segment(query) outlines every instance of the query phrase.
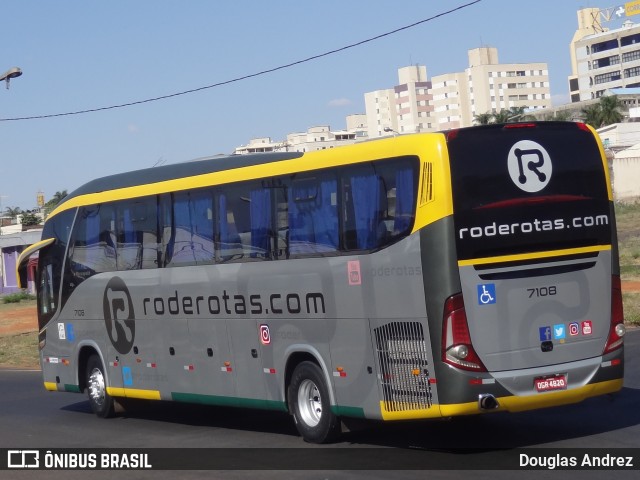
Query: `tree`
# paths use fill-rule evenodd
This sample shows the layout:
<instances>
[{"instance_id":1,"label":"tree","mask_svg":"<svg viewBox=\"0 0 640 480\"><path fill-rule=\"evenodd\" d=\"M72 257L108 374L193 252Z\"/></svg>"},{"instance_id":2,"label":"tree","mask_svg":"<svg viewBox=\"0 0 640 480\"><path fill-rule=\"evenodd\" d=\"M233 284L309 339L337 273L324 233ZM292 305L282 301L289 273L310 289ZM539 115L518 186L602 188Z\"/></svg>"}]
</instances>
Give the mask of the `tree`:
<instances>
[{"instance_id":1,"label":"tree","mask_svg":"<svg viewBox=\"0 0 640 480\"><path fill-rule=\"evenodd\" d=\"M623 104L616 95L599 97L599 103L583 108L581 112L583 116L584 122L595 128L598 128L622 121L624 117L620 110L623 108Z\"/></svg>"},{"instance_id":2,"label":"tree","mask_svg":"<svg viewBox=\"0 0 640 480\"><path fill-rule=\"evenodd\" d=\"M600 97L599 105L601 112L601 121L604 126L621 122L624 117L620 111L623 107L622 103L616 95L612 95L610 96L606 96Z\"/></svg>"},{"instance_id":3,"label":"tree","mask_svg":"<svg viewBox=\"0 0 640 480\"><path fill-rule=\"evenodd\" d=\"M5 212L6 215L11 218L14 219L21 213L21 209L18 207L6 207Z\"/></svg>"},{"instance_id":4,"label":"tree","mask_svg":"<svg viewBox=\"0 0 640 480\"><path fill-rule=\"evenodd\" d=\"M477 125L486 125L490 124L493 118L493 114L489 112L485 112L487 113L478 114L474 115L474 123Z\"/></svg>"},{"instance_id":5,"label":"tree","mask_svg":"<svg viewBox=\"0 0 640 480\"><path fill-rule=\"evenodd\" d=\"M497 123L501 124L508 123L512 117L512 114L510 110L503 109L493 115L493 123Z\"/></svg>"},{"instance_id":6,"label":"tree","mask_svg":"<svg viewBox=\"0 0 640 480\"><path fill-rule=\"evenodd\" d=\"M41 219L38 216L31 212L27 212L23 214L22 221L22 225L27 226L38 225L41 223Z\"/></svg>"},{"instance_id":7,"label":"tree","mask_svg":"<svg viewBox=\"0 0 640 480\"><path fill-rule=\"evenodd\" d=\"M581 111L583 118L584 122L590 125L595 128L599 128L602 123L601 109L599 104L595 104L584 108Z\"/></svg>"},{"instance_id":8,"label":"tree","mask_svg":"<svg viewBox=\"0 0 640 480\"><path fill-rule=\"evenodd\" d=\"M57 191L50 200L46 202L44 206L44 210L47 214L51 211L57 206L59 202L67 196L67 190L62 190L64 191Z\"/></svg>"}]
</instances>

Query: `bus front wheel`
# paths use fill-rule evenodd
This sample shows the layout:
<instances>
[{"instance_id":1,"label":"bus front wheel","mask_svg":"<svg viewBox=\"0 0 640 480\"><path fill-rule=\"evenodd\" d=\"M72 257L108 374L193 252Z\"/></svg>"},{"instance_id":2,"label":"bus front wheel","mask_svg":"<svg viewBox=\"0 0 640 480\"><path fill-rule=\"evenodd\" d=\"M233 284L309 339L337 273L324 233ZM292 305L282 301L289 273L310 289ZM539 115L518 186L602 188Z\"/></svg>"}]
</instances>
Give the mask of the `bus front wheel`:
<instances>
[{"instance_id":1,"label":"bus front wheel","mask_svg":"<svg viewBox=\"0 0 640 480\"><path fill-rule=\"evenodd\" d=\"M318 365L309 361L300 363L294 370L289 387L289 402L297 430L305 441L312 443L328 443L334 441L341 433L340 420L331 412L328 387L322 371Z\"/></svg>"},{"instance_id":2,"label":"bus front wheel","mask_svg":"<svg viewBox=\"0 0 640 480\"><path fill-rule=\"evenodd\" d=\"M114 403L114 399L107 392L105 371L100 359L97 355L93 355L87 360L86 377L86 383L88 398L92 411L101 418L108 418L113 416L115 412Z\"/></svg>"}]
</instances>

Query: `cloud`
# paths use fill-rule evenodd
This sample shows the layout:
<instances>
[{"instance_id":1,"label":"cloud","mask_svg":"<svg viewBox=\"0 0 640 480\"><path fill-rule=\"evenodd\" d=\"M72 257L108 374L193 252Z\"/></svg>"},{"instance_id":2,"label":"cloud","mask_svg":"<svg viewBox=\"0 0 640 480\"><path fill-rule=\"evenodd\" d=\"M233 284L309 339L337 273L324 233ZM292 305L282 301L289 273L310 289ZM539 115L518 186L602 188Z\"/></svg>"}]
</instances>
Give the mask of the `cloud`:
<instances>
[{"instance_id":1,"label":"cloud","mask_svg":"<svg viewBox=\"0 0 640 480\"><path fill-rule=\"evenodd\" d=\"M128 132L132 133L136 133L139 131L139 127L137 125L133 124L129 124L127 128Z\"/></svg>"},{"instance_id":2,"label":"cloud","mask_svg":"<svg viewBox=\"0 0 640 480\"><path fill-rule=\"evenodd\" d=\"M352 105L352 101L348 99L344 98L340 98L338 99L334 99L330 101L329 100L328 106L334 108L343 107Z\"/></svg>"}]
</instances>

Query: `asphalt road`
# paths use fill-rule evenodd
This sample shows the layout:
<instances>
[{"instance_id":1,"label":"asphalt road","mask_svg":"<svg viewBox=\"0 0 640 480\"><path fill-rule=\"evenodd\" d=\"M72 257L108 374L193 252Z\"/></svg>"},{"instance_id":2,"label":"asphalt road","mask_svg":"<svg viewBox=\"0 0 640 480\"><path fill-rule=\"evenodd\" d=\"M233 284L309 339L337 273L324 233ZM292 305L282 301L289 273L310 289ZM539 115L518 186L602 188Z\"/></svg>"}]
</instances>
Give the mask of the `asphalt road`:
<instances>
[{"instance_id":1,"label":"asphalt road","mask_svg":"<svg viewBox=\"0 0 640 480\"><path fill-rule=\"evenodd\" d=\"M39 371L0 370L0 448L18 449L35 448L45 449L82 448L110 449L115 448L274 448L296 455L322 454L326 447L306 444L299 438L289 415L270 412L158 402L142 403L117 418L106 420L98 418L91 413L84 395L69 393L49 393L44 390ZM331 447L358 455L365 449L375 448L375 455L420 451L438 455L462 468L470 455L469 449L480 449L472 454L490 460L497 450L519 448L545 448L560 452L564 449L617 448L640 448L640 338L640 329L629 331L625 340L626 360L625 387L619 395L590 399L577 405L516 414L497 414L441 421L384 424L369 422L344 435L340 443ZM408 471L348 471L327 469L323 470L289 472L285 475L280 471L249 472L241 470L207 472L206 478L245 478L250 475L261 478L424 478L424 472ZM0 471L0 479L8 478L113 478L113 472L45 471L18 472ZM143 478L203 478L203 472L123 472L126 479ZM603 478L601 471L564 471L563 478ZM473 471L473 478L513 478L513 472ZM537 471L520 471L517 476L527 478L542 478L559 472ZM431 478L460 478L460 472L438 471ZM638 478L637 472L616 472L616 478Z\"/></svg>"}]
</instances>

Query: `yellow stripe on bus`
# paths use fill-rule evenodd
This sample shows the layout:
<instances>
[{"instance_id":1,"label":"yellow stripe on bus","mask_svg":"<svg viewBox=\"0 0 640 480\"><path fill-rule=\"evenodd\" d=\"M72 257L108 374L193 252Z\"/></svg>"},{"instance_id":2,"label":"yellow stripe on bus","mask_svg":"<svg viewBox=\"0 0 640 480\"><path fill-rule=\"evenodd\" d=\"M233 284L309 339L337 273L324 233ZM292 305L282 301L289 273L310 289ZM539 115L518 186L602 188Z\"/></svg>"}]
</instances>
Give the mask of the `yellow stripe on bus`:
<instances>
[{"instance_id":1,"label":"yellow stripe on bus","mask_svg":"<svg viewBox=\"0 0 640 480\"><path fill-rule=\"evenodd\" d=\"M56 391L58 390L57 385L55 382L44 382L44 386L47 391Z\"/></svg>"},{"instance_id":2,"label":"yellow stripe on bus","mask_svg":"<svg viewBox=\"0 0 640 480\"><path fill-rule=\"evenodd\" d=\"M107 387L106 390L108 394L114 397L121 397L142 399L153 400L160 400L161 396L160 392L156 390L151 390L135 389L115 387Z\"/></svg>"},{"instance_id":3,"label":"yellow stripe on bus","mask_svg":"<svg viewBox=\"0 0 640 480\"><path fill-rule=\"evenodd\" d=\"M554 392L548 392L525 396L510 396L497 398L500 407L490 412L504 411L518 412L556 406L578 403L588 398L617 392L623 387L623 379L616 379L587 385L573 389ZM448 417L484 413L479 408L477 402L473 402L457 404L434 404L430 409L397 411L390 412L385 410L385 402L381 401L380 406L383 420L407 420L414 419ZM396 409L398 402L393 402Z\"/></svg>"},{"instance_id":4,"label":"yellow stripe on bus","mask_svg":"<svg viewBox=\"0 0 640 480\"><path fill-rule=\"evenodd\" d=\"M432 166L433 176L429 177L431 191L434 201L418 207L413 232L428 224L453 213L453 204L451 195L449 159L444 134L432 134L407 135L371 142L364 142L333 149L304 153L301 157L287 160L283 160L208 173L119 188L81 195L64 202L50 213L49 218L61 212L75 207L161 194L203 187L217 186L237 182L317 170L325 168L352 165L360 163L409 156L416 156L420 158L420 172L418 193L424 189L422 174L427 163Z\"/></svg>"},{"instance_id":5,"label":"yellow stripe on bus","mask_svg":"<svg viewBox=\"0 0 640 480\"><path fill-rule=\"evenodd\" d=\"M575 248L552 251L535 252L531 253L508 255L465 260L458 261L458 267L489 264L531 260L581 254L588 253L594 253L602 251L611 251L611 245L596 245L598 246Z\"/></svg>"}]
</instances>

